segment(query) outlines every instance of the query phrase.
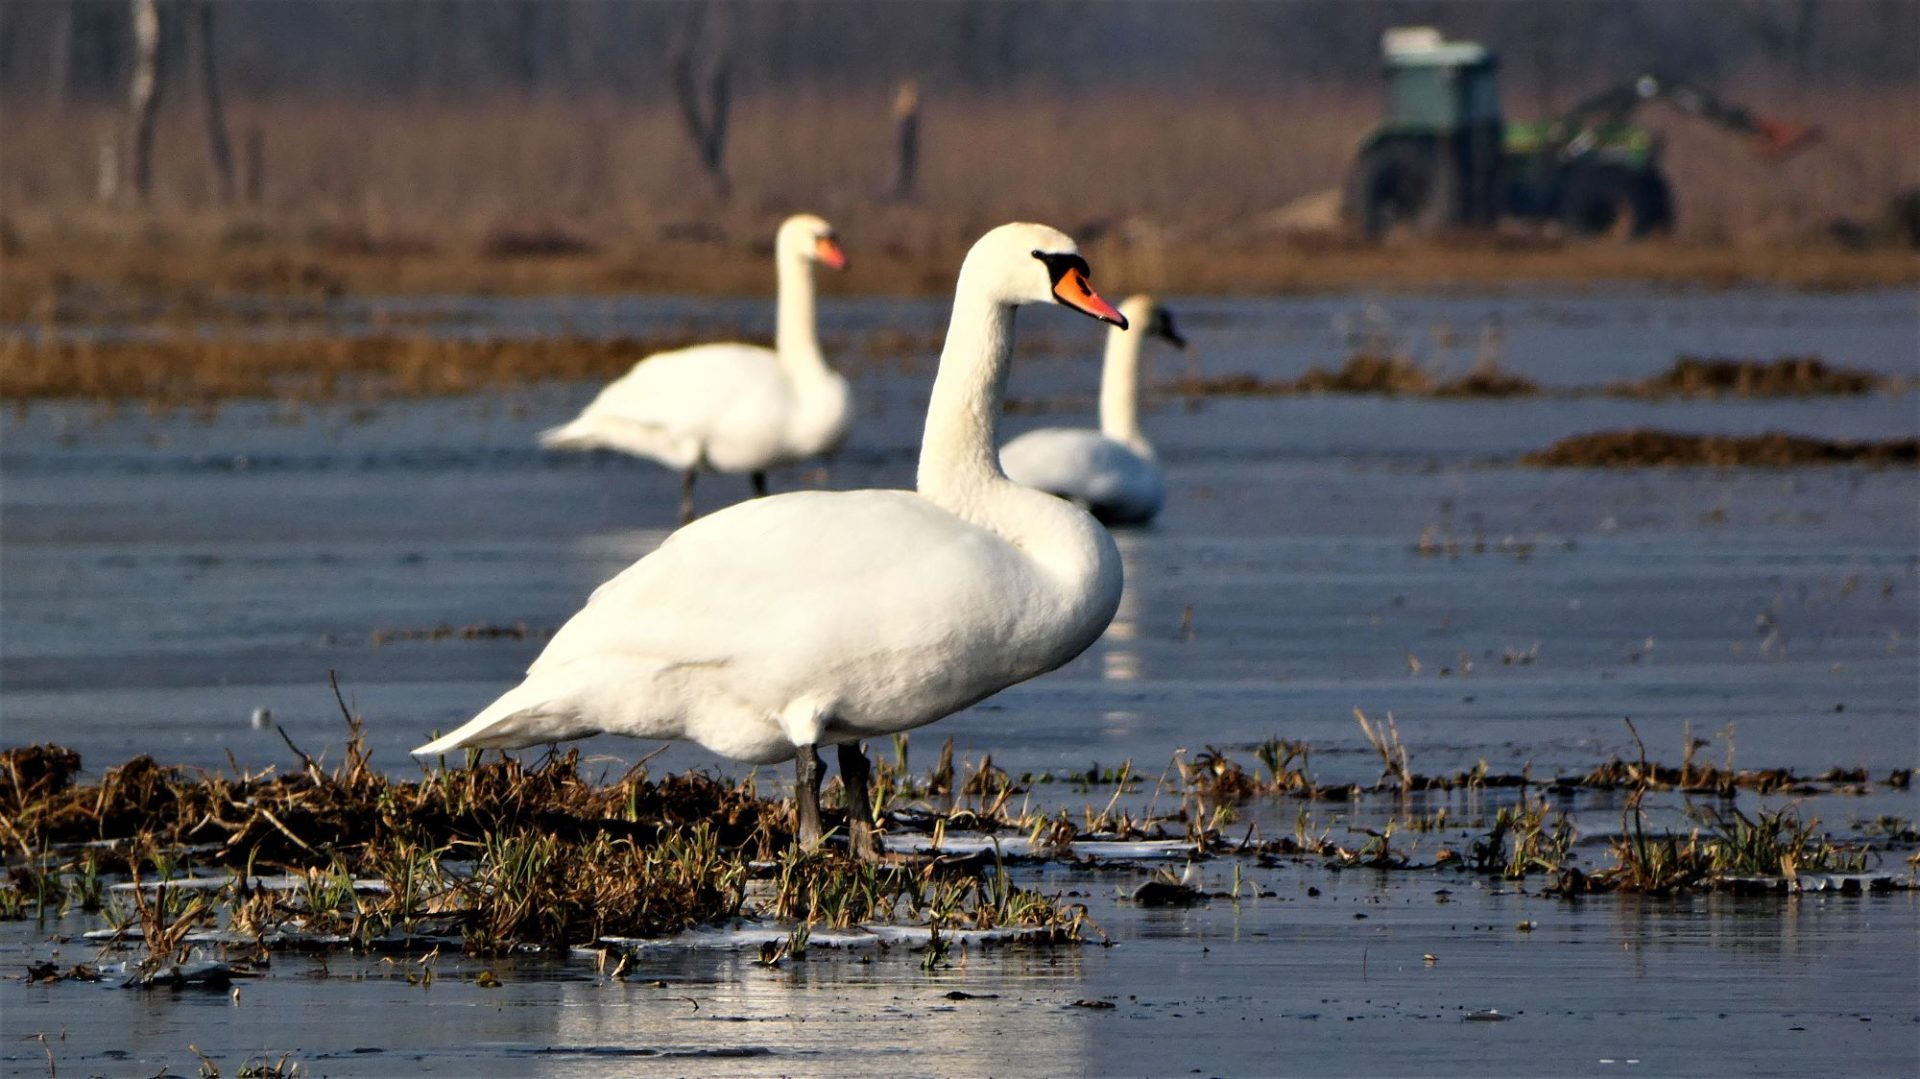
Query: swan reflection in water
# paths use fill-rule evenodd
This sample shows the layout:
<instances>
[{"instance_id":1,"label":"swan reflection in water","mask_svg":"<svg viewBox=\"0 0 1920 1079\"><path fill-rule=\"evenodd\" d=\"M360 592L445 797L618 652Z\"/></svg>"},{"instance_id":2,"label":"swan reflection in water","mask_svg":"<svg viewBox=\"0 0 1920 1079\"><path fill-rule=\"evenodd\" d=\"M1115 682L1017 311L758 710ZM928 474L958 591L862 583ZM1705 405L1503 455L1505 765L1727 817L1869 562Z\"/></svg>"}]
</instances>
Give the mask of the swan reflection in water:
<instances>
[{"instance_id":1,"label":"swan reflection in water","mask_svg":"<svg viewBox=\"0 0 1920 1079\"><path fill-rule=\"evenodd\" d=\"M1147 582L1141 568L1143 559L1138 536L1130 532L1119 531L1114 533L1115 544L1120 552L1125 582L1116 613L1101 640L1101 677L1107 682L1130 682L1139 679L1142 674L1138 643L1141 631L1141 595Z\"/></svg>"},{"instance_id":2,"label":"swan reflection in water","mask_svg":"<svg viewBox=\"0 0 1920 1079\"><path fill-rule=\"evenodd\" d=\"M918 957L896 947L888 952L811 950L809 960L766 969L757 962L757 951L691 950L640 956L624 981L601 976L552 984L550 993L530 993L527 1007L501 1007L466 1019L487 1028L462 1033L511 1052L525 1046L557 1062L576 1052L583 1063L625 1053L680 1062L679 1073L717 1069L731 1075L778 1075L813 1072L830 1059L835 1075L893 1075L925 1069L943 1074L1055 1074L1080 1070L1093 1054L1090 1025L1104 1016L1069 1004L1088 994L1083 952L1073 947L1003 947L952 953L955 970L964 965L964 981L923 972ZM948 997L955 988L978 997L999 996L991 1021L983 1021L982 1009L995 1003Z\"/></svg>"}]
</instances>

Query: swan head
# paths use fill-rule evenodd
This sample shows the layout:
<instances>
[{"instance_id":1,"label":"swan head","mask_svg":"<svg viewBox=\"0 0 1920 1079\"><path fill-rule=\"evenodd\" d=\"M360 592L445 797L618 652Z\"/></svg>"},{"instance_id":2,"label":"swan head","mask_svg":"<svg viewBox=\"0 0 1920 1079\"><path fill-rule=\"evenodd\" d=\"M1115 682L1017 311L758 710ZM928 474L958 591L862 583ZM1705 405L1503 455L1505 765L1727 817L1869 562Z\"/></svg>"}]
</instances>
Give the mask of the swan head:
<instances>
[{"instance_id":1,"label":"swan head","mask_svg":"<svg viewBox=\"0 0 1920 1079\"><path fill-rule=\"evenodd\" d=\"M849 263L832 226L821 217L811 214L796 214L785 220L778 230L776 238L776 252L779 260L823 264L835 270L844 270Z\"/></svg>"},{"instance_id":2,"label":"swan head","mask_svg":"<svg viewBox=\"0 0 1920 1079\"><path fill-rule=\"evenodd\" d=\"M1186 349L1188 342L1177 330L1170 312L1152 297L1145 294L1137 294L1126 299L1119 307L1134 332L1142 334L1146 338L1157 338L1181 349Z\"/></svg>"},{"instance_id":3,"label":"swan head","mask_svg":"<svg viewBox=\"0 0 1920 1079\"><path fill-rule=\"evenodd\" d=\"M975 243L963 263L961 277L970 287L984 290L993 300L1009 305L1056 303L1125 329L1129 319L1097 295L1090 284L1090 268L1071 238L1048 226L1017 222L995 228Z\"/></svg>"}]
</instances>

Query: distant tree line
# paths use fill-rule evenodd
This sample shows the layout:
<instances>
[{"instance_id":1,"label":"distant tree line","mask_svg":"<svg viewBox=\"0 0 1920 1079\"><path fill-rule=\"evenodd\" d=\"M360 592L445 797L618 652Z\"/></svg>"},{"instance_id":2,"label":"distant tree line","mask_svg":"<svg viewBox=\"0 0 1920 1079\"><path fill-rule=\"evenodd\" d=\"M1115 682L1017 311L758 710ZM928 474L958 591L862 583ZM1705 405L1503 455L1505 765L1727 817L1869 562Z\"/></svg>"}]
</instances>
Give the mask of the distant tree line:
<instances>
[{"instance_id":1,"label":"distant tree line","mask_svg":"<svg viewBox=\"0 0 1920 1079\"><path fill-rule=\"evenodd\" d=\"M1534 113L1569 104L1591 87L1652 66L1706 81L1761 70L1795 88L1913 83L1920 78L1920 3L1915 0L1550 0L1522 3L1413 0L1182 3L1177 0L711 0L645 3L620 0L215 0L222 77L233 98L455 100L480 94L664 96L675 92L675 50L692 20L709 19L733 93L798 86L888 93L911 77L930 93L1059 92L1134 85L1164 92L1254 92L1276 86L1377 87L1379 33L1392 25L1432 24L1454 37L1480 40L1501 51L1516 111ZM135 8L128 0L6 0L0 7L0 91L10 103L124 100L133 64ZM186 55L189 19L168 20L164 49Z\"/></svg>"}]
</instances>

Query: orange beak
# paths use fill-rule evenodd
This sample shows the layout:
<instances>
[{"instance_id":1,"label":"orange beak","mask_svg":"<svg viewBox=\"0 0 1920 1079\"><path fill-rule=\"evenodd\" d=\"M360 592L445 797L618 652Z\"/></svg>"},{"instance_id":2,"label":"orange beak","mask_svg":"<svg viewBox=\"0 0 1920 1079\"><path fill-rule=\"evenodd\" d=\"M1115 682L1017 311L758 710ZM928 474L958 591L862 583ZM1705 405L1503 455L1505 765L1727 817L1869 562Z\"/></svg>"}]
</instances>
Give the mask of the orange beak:
<instances>
[{"instance_id":1,"label":"orange beak","mask_svg":"<svg viewBox=\"0 0 1920 1079\"><path fill-rule=\"evenodd\" d=\"M816 260L835 270L844 270L848 265L848 258L834 237L828 236L819 236L816 241Z\"/></svg>"},{"instance_id":2,"label":"orange beak","mask_svg":"<svg viewBox=\"0 0 1920 1079\"><path fill-rule=\"evenodd\" d=\"M1053 290L1057 300L1063 304L1104 322L1110 323L1124 329L1128 328L1128 321L1120 312L1095 293L1086 277L1077 269L1068 269L1060 278Z\"/></svg>"}]
</instances>

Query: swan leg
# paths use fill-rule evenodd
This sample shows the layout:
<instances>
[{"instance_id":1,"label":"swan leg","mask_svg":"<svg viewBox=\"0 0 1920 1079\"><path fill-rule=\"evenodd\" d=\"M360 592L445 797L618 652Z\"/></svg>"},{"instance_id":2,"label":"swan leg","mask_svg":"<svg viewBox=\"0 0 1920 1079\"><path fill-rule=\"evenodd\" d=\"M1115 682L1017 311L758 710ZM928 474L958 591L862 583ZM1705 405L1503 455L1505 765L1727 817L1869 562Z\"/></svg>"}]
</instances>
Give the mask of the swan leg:
<instances>
[{"instance_id":1,"label":"swan leg","mask_svg":"<svg viewBox=\"0 0 1920 1079\"><path fill-rule=\"evenodd\" d=\"M753 492L755 497L764 497L769 493L767 473L763 470L751 472L750 479Z\"/></svg>"},{"instance_id":2,"label":"swan leg","mask_svg":"<svg viewBox=\"0 0 1920 1079\"><path fill-rule=\"evenodd\" d=\"M822 767L814 747L810 744L801 746L795 758L798 837L802 849L813 849L821 843L823 835L819 803Z\"/></svg>"},{"instance_id":3,"label":"swan leg","mask_svg":"<svg viewBox=\"0 0 1920 1079\"><path fill-rule=\"evenodd\" d=\"M840 771L846 795L850 852L857 858L877 861L882 855L882 847L873 822L874 818L870 795L870 765L858 741L837 746Z\"/></svg>"},{"instance_id":4,"label":"swan leg","mask_svg":"<svg viewBox=\"0 0 1920 1079\"><path fill-rule=\"evenodd\" d=\"M682 479L679 510L680 514L680 524L683 526L690 523L695 519L694 504L694 487L698 470L691 468L684 472Z\"/></svg>"}]
</instances>

